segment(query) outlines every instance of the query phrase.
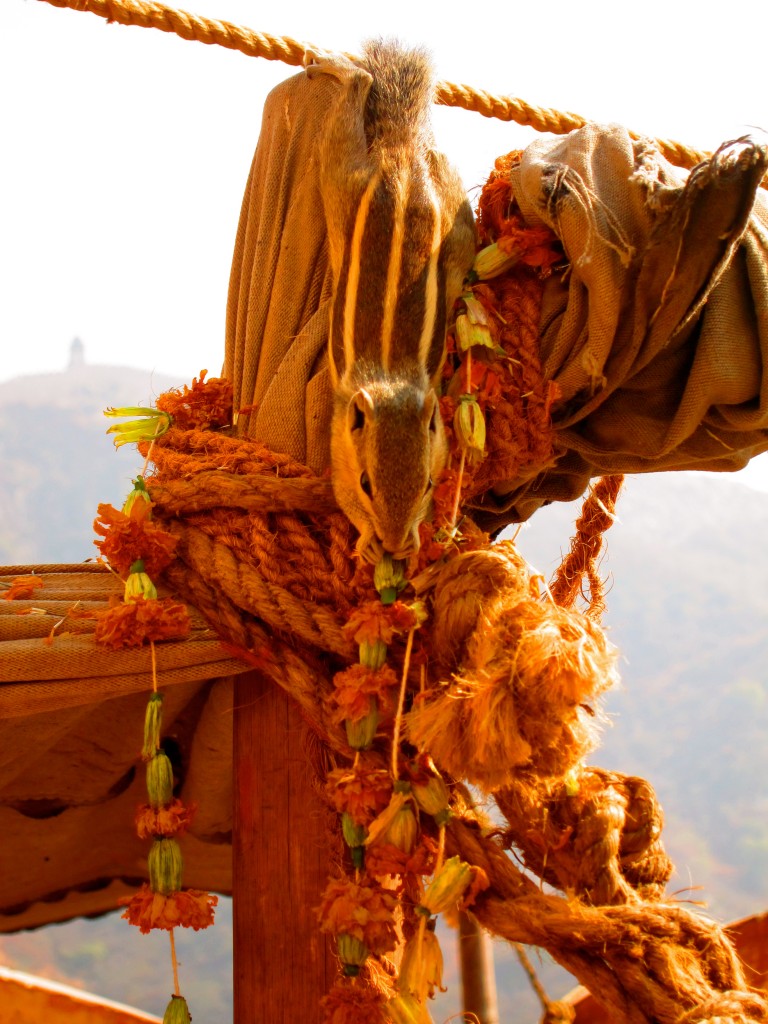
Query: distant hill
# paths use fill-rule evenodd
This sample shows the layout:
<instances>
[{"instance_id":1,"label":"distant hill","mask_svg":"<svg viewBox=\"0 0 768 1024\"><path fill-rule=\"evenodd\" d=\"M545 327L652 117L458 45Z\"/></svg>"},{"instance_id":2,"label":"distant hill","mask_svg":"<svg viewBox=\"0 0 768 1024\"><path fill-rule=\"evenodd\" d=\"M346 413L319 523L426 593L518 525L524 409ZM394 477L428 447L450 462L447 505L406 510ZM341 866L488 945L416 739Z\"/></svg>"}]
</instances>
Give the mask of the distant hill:
<instances>
[{"instance_id":1,"label":"distant hill","mask_svg":"<svg viewBox=\"0 0 768 1024\"><path fill-rule=\"evenodd\" d=\"M768 495L752 491L730 478L690 473L632 477L618 503L619 521L608 533L602 572L611 579L605 623L622 654L622 687L607 698L606 707L613 722L591 762L648 778L660 795L666 814L665 840L678 869L669 889L682 891L679 898L705 901L714 915L725 921L768 907L768 544ZM125 368L76 365L64 373L25 377L0 385L0 461L5 482L0 491L0 561L10 564L77 561L93 556L91 524L99 501L120 503L140 465L134 451L115 452L105 433L104 405L148 404L156 394L185 382ZM29 934L0 938L0 955L16 967L76 980L96 992L161 1013L168 994L164 954L154 936L140 937L114 916L97 921L77 921ZM183 982L198 1020L231 1021L231 905L222 900L220 928L182 938ZM549 577L568 546L578 504L544 508L521 531L517 544L532 563ZM533 1022L540 1013L509 948L500 944L497 964L502 1018ZM450 952L451 990L434 1008L436 1022L457 1011L460 995ZM546 966L543 973L556 995L570 984Z\"/></svg>"},{"instance_id":2,"label":"distant hill","mask_svg":"<svg viewBox=\"0 0 768 1024\"><path fill-rule=\"evenodd\" d=\"M188 382L127 367L86 365L79 357L65 372L25 376L0 384L0 464L4 486L0 487L0 564L79 562L95 555L90 528L99 501L120 504L130 489L130 481L141 468L141 461L132 445L116 451L105 432L111 422L102 415L106 406L149 405L155 395Z\"/></svg>"},{"instance_id":3,"label":"distant hill","mask_svg":"<svg viewBox=\"0 0 768 1024\"><path fill-rule=\"evenodd\" d=\"M613 721L593 759L597 764L649 778L659 794L666 812L666 843L678 870L670 888L703 887L691 897L705 900L715 915L728 920L768 907L768 701L768 546L765 541L768 495L744 487L731 477L681 473L629 478L618 504L619 521L606 535L608 552L601 567L610 580L605 623L621 654L622 687L607 697L606 708ZM579 506L547 507L522 532L517 542L526 557L549 576L557 565Z\"/></svg>"}]
</instances>

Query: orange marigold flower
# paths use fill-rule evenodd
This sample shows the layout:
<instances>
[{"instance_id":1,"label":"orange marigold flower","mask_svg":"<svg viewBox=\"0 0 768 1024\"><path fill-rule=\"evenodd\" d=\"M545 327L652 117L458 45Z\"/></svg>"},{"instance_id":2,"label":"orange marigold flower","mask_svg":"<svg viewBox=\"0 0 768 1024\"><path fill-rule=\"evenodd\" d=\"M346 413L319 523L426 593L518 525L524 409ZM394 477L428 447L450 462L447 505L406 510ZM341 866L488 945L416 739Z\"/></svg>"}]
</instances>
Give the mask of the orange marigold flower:
<instances>
[{"instance_id":1,"label":"orange marigold flower","mask_svg":"<svg viewBox=\"0 0 768 1024\"><path fill-rule=\"evenodd\" d=\"M334 692L331 698L331 702L334 708L332 715L333 720L340 723L346 720L356 722L361 720L369 713L372 697L377 698L380 719L389 718L394 711L394 691L399 682L397 675L387 664L378 669L371 669L360 664L356 664L334 675Z\"/></svg>"},{"instance_id":2,"label":"orange marigold flower","mask_svg":"<svg viewBox=\"0 0 768 1024\"><path fill-rule=\"evenodd\" d=\"M331 881L326 888L318 914L321 930L337 935L342 934L352 935L361 941L373 954L381 954L394 950L397 942L393 912L397 905L396 897L376 884L360 884L344 878Z\"/></svg>"},{"instance_id":3,"label":"orange marigold flower","mask_svg":"<svg viewBox=\"0 0 768 1024\"><path fill-rule=\"evenodd\" d=\"M530 226L521 221L518 226L511 218L502 229L502 234L498 239L499 248L509 253L515 252L523 263L546 272L556 263L563 259L563 252L557 238L549 228L542 226Z\"/></svg>"},{"instance_id":4,"label":"orange marigold flower","mask_svg":"<svg viewBox=\"0 0 768 1024\"><path fill-rule=\"evenodd\" d=\"M157 600L136 599L126 603L114 597L110 599L110 607L104 610L92 611L75 610L69 614L76 618L92 618L96 620L94 639L105 646L114 649L138 646L147 641L157 641L186 637L190 631L189 613L186 606L169 598Z\"/></svg>"},{"instance_id":5,"label":"orange marigold flower","mask_svg":"<svg viewBox=\"0 0 768 1024\"><path fill-rule=\"evenodd\" d=\"M174 798L170 805L155 810L149 805L143 805L138 808L136 819L136 827L139 838L146 839L159 836L168 837L183 834L189 826L196 810L196 804L185 805L180 799Z\"/></svg>"},{"instance_id":6,"label":"orange marigold flower","mask_svg":"<svg viewBox=\"0 0 768 1024\"><path fill-rule=\"evenodd\" d=\"M192 928L197 931L208 927L214 923L214 909L218 902L218 896L206 892L190 889L164 895L152 891L145 882L133 896L119 898L118 903L127 907L122 917L146 934L155 929L170 930L179 926Z\"/></svg>"},{"instance_id":7,"label":"orange marigold flower","mask_svg":"<svg viewBox=\"0 0 768 1024\"><path fill-rule=\"evenodd\" d=\"M436 860L436 844L429 837L422 835L419 841L410 854L406 853L390 843L382 843L367 848L365 858L365 868L368 873L376 878L406 874L429 875L433 873Z\"/></svg>"},{"instance_id":8,"label":"orange marigold flower","mask_svg":"<svg viewBox=\"0 0 768 1024\"><path fill-rule=\"evenodd\" d=\"M359 766L351 769L337 769L329 772L326 783L326 791L332 804L339 813L348 812L356 824L366 826L388 806L392 793L392 780L387 770Z\"/></svg>"},{"instance_id":9,"label":"orange marigold flower","mask_svg":"<svg viewBox=\"0 0 768 1024\"><path fill-rule=\"evenodd\" d=\"M337 983L321 1001L321 1006L324 1015L322 1024L359 1024L364 1020L368 1024L387 1024L388 1018L384 1010L385 999L376 989L358 984L353 985Z\"/></svg>"},{"instance_id":10,"label":"orange marigold flower","mask_svg":"<svg viewBox=\"0 0 768 1024\"><path fill-rule=\"evenodd\" d=\"M472 394L483 406L490 405L492 409L502 396L502 387L500 374L488 365L477 360L472 360L470 374L467 374L467 362L463 363L460 372L460 379L465 393Z\"/></svg>"},{"instance_id":11,"label":"orange marigold flower","mask_svg":"<svg viewBox=\"0 0 768 1024\"><path fill-rule=\"evenodd\" d=\"M343 629L348 637L358 644L366 643L373 644L379 641L389 645L395 634L407 631L418 623L416 614L403 602L397 601L385 607L379 600L373 600L363 604L360 608L354 611Z\"/></svg>"},{"instance_id":12,"label":"orange marigold flower","mask_svg":"<svg viewBox=\"0 0 768 1024\"><path fill-rule=\"evenodd\" d=\"M108 504L98 504L97 517L94 523L94 531L104 539L93 541L103 555L117 572L125 576L129 574L131 565L139 558L144 562L144 572L155 578L173 560L177 543L176 538L151 521L151 505L144 501L133 503L129 516Z\"/></svg>"},{"instance_id":13,"label":"orange marigold flower","mask_svg":"<svg viewBox=\"0 0 768 1024\"><path fill-rule=\"evenodd\" d=\"M441 471L438 481L433 491L434 516L435 522L442 523L448 521L452 513L455 502L456 490L459 483L459 475L457 470L446 468ZM464 473L463 482L466 483L468 473Z\"/></svg>"},{"instance_id":14,"label":"orange marigold flower","mask_svg":"<svg viewBox=\"0 0 768 1024\"><path fill-rule=\"evenodd\" d=\"M183 385L181 389L173 389L159 396L156 403L157 408L171 415L175 426L183 430L213 428L229 425L232 420L233 388L230 382L222 378L212 378L206 382L207 370L202 370L199 379L194 377L191 388Z\"/></svg>"},{"instance_id":15,"label":"orange marigold flower","mask_svg":"<svg viewBox=\"0 0 768 1024\"><path fill-rule=\"evenodd\" d=\"M15 577L11 582L10 587L4 592L0 594L0 598L8 601L29 599L33 597L36 590L44 585L43 579L39 576L30 574Z\"/></svg>"}]
</instances>

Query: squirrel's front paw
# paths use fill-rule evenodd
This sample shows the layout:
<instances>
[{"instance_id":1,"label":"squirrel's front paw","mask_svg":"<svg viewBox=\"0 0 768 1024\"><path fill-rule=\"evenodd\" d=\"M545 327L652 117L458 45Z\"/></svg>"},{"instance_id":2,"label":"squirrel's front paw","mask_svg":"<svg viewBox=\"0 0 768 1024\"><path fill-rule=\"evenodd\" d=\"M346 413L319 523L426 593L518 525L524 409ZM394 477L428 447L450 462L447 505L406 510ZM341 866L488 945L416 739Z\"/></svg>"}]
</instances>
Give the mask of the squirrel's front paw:
<instances>
[{"instance_id":1,"label":"squirrel's front paw","mask_svg":"<svg viewBox=\"0 0 768 1024\"><path fill-rule=\"evenodd\" d=\"M379 538L374 532L372 528L366 528L360 535L355 548L357 555L363 560L375 566L381 559L384 553L384 548Z\"/></svg>"}]
</instances>

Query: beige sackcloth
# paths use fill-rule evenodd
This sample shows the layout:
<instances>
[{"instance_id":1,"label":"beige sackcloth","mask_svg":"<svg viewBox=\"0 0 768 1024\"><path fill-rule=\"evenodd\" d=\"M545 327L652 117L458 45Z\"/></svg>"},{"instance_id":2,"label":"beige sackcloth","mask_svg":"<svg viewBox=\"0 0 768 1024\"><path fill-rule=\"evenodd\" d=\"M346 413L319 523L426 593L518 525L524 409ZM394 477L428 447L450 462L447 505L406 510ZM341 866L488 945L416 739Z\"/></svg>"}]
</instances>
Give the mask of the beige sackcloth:
<instances>
[{"instance_id":1,"label":"beige sackcloth","mask_svg":"<svg viewBox=\"0 0 768 1024\"><path fill-rule=\"evenodd\" d=\"M480 524L492 530L527 518L545 502L578 498L594 475L683 469L736 470L768 446L768 321L768 196L757 187L768 165L767 149L748 142L731 145L689 174L670 165L648 140L634 141L620 125L589 125L562 138L542 137L528 147L512 173L513 191L528 223L550 226L563 243L569 266L548 280L541 315L541 355L545 379L556 382L561 396L553 409L557 465L528 480L499 482L487 496ZM321 75L310 82L302 73L277 86L266 103L261 136L244 197L234 256L227 313L227 351L223 374L235 382L235 406L257 406L239 422L241 431L322 471L327 467L331 391L324 353L331 282L314 144L322 129L336 83Z\"/></svg>"}]
</instances>

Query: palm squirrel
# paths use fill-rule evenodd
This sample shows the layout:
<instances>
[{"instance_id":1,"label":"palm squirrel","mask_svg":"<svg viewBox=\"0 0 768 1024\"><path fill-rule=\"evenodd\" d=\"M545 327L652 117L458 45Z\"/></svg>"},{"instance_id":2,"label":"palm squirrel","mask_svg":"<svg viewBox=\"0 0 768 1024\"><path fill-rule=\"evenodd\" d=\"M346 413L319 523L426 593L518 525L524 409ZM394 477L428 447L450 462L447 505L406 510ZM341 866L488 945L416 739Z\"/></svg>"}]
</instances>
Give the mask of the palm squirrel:
<instances>
[{"instance_id":1,"label":"palm squirrel","mask_svg":"<svg viewBox=\"0 0 768 1024\"><path fill-rule=\"evenodd\" d=\"M331 479L338 504L359 531L358 554L375 563L384 550L396 558L407 558L419 549L419 524L430 514L433 485L447 461L447 446L439 410L437 389L444 357L447 319L473 261L476 243L472 213L458 174L434 147L429 114L434 88L431 64L425 51L404 49L394 42L376 41L366 44L362 58L355 62L341 56L309 53L308 75L331 74L341 82L340 95L325 127L319 150L319 169L334 286L330 314L329 360L334 399L331 432Z\"/></svg>"}]
</instances>

